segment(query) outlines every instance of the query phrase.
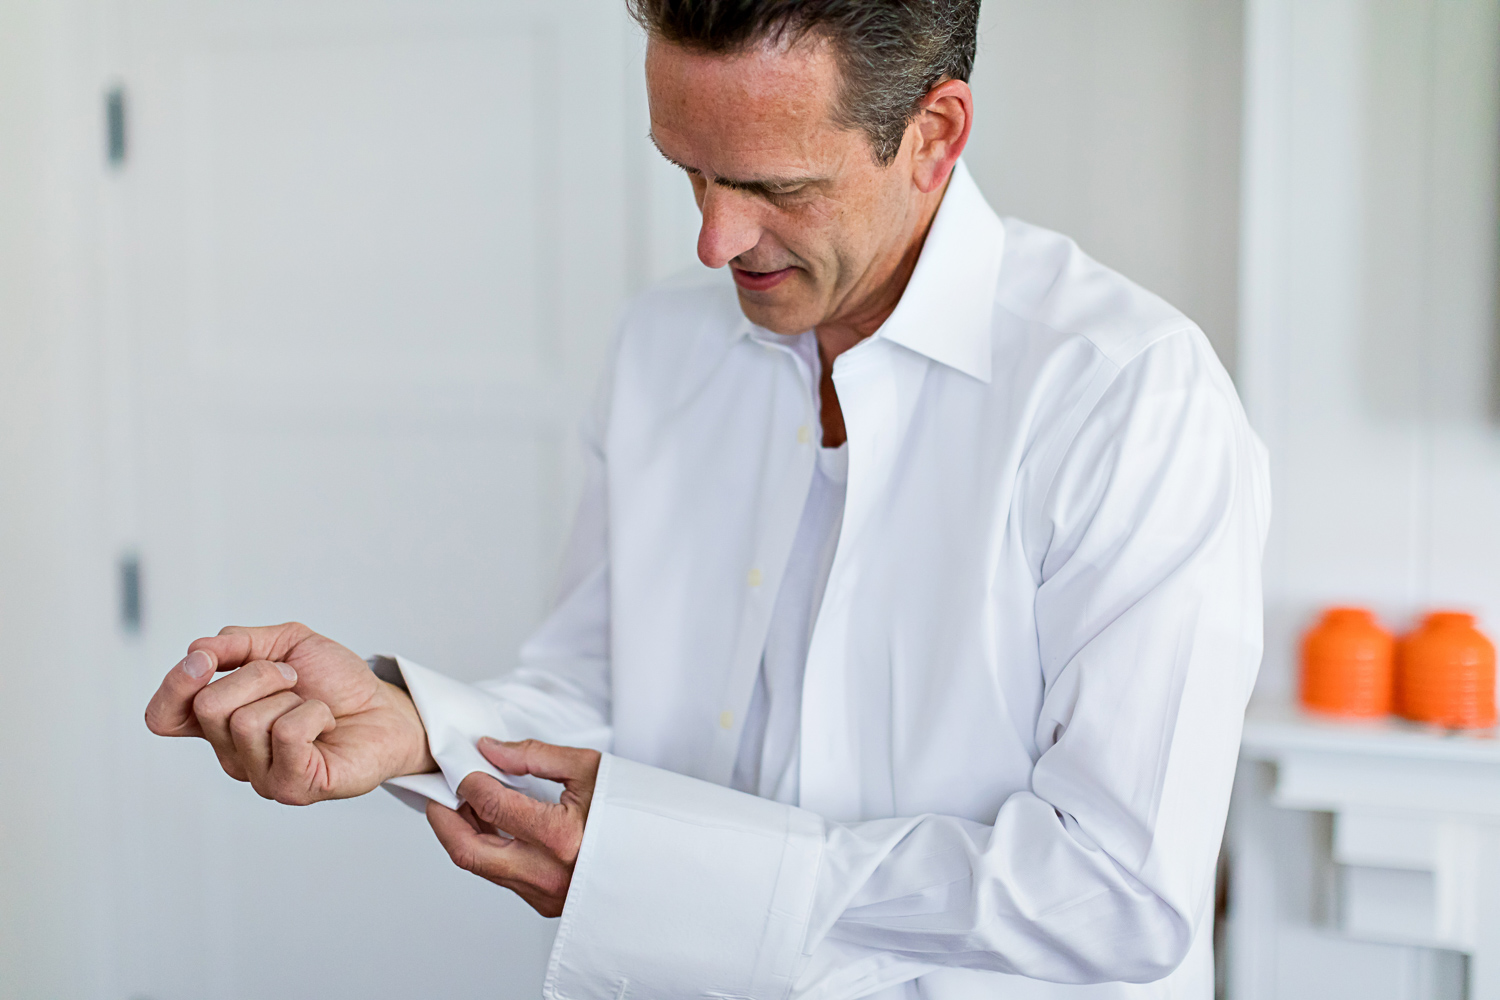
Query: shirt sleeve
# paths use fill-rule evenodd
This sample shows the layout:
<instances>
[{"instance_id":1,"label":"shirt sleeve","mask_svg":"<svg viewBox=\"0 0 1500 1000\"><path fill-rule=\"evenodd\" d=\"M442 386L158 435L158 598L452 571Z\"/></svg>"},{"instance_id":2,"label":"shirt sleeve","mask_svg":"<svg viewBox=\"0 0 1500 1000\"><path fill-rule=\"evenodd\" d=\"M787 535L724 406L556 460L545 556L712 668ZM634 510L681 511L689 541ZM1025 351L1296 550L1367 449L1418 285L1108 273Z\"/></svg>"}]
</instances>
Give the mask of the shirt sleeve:
<instances>
[{"instance_id":1,"label":"shirt sleeve","mask_svg":"<svg viewBox=\"0 0 1500 1000\"><path fill-rule=\"evenodd\" d=\"M518 667L505 677L472 685L452 679L399 656L378 658L399 667L399 681L411 695L427 730L429 748L442 773L401 777L386 782L386 789L420 810L426 798L457 808L456 786L471 772L481 771L538 798L556 802L562 786L535 777L502 775L479 754L475 741L480 734L503 740L536 739L559 745L608 750L612 742L609 689L609 598L606 478L602 428L610 381L606 376L583 430L586 469L583 494L565 555L554 608L521 649Z\"/></svg>"},{"instance_id":2,"label":"shirt sleeve","mask_svg":"<svg viewBox=\"0 0 1500 1000\"><path fill-rule=\"evenodd\" d=\"M837 825L803 811L606 755L544 993L555 1000L629 997L856 997L946 966L1004 972L1063 983L1159 980L1180 965L1208 911L1243 716L1261 653L1260 557L1270 510L1265 460L1229 386L1194 330L1159 341L1118 373L1066 446L1053 474L1020 512L1044 537L1035 607L1046 688L1035 735L1040 752L1030 789L1010 796L991 824L933 815Z\"/></svg>"}]
</instances>

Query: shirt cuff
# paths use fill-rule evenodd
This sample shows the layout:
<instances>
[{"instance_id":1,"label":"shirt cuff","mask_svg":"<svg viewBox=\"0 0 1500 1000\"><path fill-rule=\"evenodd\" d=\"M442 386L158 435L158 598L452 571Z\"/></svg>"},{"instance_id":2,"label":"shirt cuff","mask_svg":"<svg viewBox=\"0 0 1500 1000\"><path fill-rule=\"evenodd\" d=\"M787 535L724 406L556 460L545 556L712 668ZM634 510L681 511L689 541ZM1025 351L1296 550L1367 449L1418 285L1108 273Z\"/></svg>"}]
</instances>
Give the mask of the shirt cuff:
<instances>
[{"instance_id":1,"label":"shirt cuff","mask_svg":"<svg viewBox=\"0 0 1500 1000\"><path fill-rule=\"evenodd\" d=\"M562 785L532 776L503 775L479 753L476 743L484 735L503 741L514 738L505 719L501 698L416 664L400 656L371 657L372 669L385 680L390 680L375 665L393 663L399 674L400 686L410 694L425 727L430 752L440 769L440 774L408 775L387 780L383 787L412 807L422 811L428 799L455 810L461 801L456 790L465 777L474 772L484 773L534 798L556 803L561 795Z\"/></svg>"},{"instance_id":2,"label":"shirt cuff","mask_svg":"<svg viewBox=\"0 0 1500 1000\"><path fill-rule=\"evenodd\" d=\"M665 1000L710 997L786 997L805 959L803 951L824 843L823 820L813 813L605 754L542 993L549 1000L612 1000L625 995Z\"/></svg>"}]
</instances>

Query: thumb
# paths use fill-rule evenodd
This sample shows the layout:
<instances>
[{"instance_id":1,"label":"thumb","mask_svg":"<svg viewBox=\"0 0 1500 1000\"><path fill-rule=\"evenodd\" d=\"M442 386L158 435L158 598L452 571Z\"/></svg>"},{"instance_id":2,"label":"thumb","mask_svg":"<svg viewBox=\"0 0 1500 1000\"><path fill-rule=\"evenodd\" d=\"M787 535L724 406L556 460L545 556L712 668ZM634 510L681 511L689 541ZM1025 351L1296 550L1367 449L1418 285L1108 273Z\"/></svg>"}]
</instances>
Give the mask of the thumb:
<instances>
[{"instance_id":1,"label":"thumb","mask_svg":"<svg viewBox=\"0 0 1500 1000\"><path fill-rule=\"evenodd\" d=\"M197 694L212 681L218 663L210 652L199 649L192 651L170 670L148 704L145 714L146 725L154 734L165 736L199 736L203 735L193 710L193 703Z\"/></svg>"}]
</instances>

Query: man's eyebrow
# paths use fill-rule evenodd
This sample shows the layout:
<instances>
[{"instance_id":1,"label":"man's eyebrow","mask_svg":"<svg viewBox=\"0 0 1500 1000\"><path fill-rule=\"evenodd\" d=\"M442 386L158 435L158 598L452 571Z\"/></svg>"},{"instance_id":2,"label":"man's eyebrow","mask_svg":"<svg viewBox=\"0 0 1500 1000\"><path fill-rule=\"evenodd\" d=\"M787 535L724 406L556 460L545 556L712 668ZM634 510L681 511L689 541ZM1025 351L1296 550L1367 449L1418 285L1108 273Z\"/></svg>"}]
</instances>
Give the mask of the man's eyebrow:
<instances>
[{"instance_id":1,"label":"man's eyebrow","mask_svg":"<svg viewBox=\"0 0 1500 1000\"><path fill-rule=\"evenodd\" d=\"M716 176L714 183L730 189L761 193L770 193L814 183L822 179L814 177L738 179ZM662 157L679 168L690 174L702 173L698 169L681 163L673 158L662 149L652 133L648 131L648 137Z\"/></svg>"}]
</instances>

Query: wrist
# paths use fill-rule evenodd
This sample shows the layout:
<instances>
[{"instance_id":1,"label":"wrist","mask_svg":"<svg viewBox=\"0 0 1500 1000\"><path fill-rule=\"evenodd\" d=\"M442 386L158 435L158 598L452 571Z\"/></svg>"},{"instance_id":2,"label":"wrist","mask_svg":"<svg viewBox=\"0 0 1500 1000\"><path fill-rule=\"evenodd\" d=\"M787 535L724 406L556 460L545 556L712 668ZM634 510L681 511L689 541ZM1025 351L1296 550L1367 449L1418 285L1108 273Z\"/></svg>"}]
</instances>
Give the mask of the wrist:
<instances>
[{"instance_id":1,"label":"wrist","mask_svg":"<svg viewBox=\"0 0 1500 1000\"><path fill-rule=\"evenodd\" d=\"M396 763L396 770L392 777L437 772L439 768L430 751L425 726L410 695L404 690L386 681L381 681L384 692L401 721L399 743L401 750Z\"/></svg>"}]
</instances>

